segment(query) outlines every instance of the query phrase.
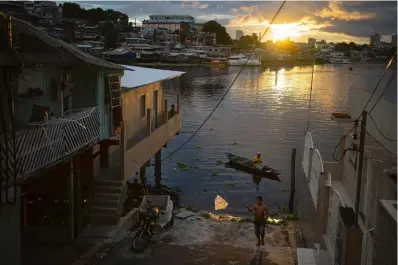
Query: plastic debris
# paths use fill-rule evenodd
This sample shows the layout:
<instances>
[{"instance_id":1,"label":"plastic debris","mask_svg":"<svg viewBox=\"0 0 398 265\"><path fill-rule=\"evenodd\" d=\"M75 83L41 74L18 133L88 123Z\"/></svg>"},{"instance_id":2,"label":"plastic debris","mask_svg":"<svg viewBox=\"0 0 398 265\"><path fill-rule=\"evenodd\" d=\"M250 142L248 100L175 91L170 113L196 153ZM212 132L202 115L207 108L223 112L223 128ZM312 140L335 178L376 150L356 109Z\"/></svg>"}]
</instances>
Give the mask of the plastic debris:
<instances>
[{"instance_id":1,"label":"plastic debris","mask_svg":"<svg viewBox=\"0 0 398 265\"><path fill-rule=\"evenodd\" d=\"M221 196L217 195L214 202L215 204L215 210L220 210L224 209L228 206L228 202L224 200Z\"/></svg>"}]
</instances>

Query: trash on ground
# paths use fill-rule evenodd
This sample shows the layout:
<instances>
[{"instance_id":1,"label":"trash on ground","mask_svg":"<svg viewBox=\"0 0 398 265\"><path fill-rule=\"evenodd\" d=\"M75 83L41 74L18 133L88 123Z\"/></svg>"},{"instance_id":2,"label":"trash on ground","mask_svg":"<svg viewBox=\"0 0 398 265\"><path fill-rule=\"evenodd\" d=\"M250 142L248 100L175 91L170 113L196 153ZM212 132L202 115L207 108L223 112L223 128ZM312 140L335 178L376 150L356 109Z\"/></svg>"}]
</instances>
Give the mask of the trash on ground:
<instances>
[{"instance_id":1,"label":"trash on ground","mask_svg":"<svg viewBox=\"0 0 398 265\"><path fill-rule=\"evenodd\" d=\"M215 204L215 210L220 210L224 209L228 206L228 202L224 200L221 196L217 195L214 202Z\"/></svg>"}]
</instances>

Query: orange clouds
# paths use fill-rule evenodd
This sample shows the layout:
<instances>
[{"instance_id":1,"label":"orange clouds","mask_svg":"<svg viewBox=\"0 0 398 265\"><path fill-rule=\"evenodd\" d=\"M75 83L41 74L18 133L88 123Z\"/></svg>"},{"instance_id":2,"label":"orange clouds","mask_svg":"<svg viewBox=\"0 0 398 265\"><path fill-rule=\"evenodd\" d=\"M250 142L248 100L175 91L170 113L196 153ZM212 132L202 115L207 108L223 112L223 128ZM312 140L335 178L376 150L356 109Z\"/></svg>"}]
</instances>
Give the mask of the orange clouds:
<instances>
[{"instance_id":1,"label":"orange clouds","mask_svg":"<svg viewBox=\"0 0 398 265\"><path fill-rule=\"evenodd\" d=\"M333 20L337 19L340 20L350 21L355 20L363 20L370 19L376 17L376 13L365 13L367 12L362 13L357 11L349 12L343 9L340 2L332 1L329 4L328 8L324 8L320 11L315 14L316 16L324 18L329 18Z\"/></svg>"}]
</instances>

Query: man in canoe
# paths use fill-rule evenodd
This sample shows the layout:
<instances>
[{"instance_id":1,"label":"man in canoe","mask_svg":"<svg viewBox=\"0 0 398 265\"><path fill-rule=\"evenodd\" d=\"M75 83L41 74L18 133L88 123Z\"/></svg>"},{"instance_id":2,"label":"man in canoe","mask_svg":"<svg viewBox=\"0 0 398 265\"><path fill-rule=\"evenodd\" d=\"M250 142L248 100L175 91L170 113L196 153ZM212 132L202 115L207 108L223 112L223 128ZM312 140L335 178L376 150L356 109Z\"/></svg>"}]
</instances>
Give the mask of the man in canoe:
<instances>
[{"instance_id":1,"label":"man in canoe","mask_svg":"<svg viewBox=\"0 0 398 265\"><path fill-rule=\"evenodd\" d=\"M261 153L260 154L259 151L253 159L254 167L259 168L263 167L262 166L262 162L263 162L262 160Z\"/></svg>"},{"instance_id":2,"label":"man in canoe","mask_svg":"<svg viewBox=\"0 0 398 265\"><path fill-rule=\"evenodd\" d=\"M268 215L268 210L266 206L264 205L262 196L258 196L256 200L256 203L251 207L247 205L246 206L250 212L254 211L254 217L255 233L258 240L257 246L262 245L264 245L265 227L265 222ZM261 237L261 242L260 239L260 235Z\"/></svg>"}]
</instances>

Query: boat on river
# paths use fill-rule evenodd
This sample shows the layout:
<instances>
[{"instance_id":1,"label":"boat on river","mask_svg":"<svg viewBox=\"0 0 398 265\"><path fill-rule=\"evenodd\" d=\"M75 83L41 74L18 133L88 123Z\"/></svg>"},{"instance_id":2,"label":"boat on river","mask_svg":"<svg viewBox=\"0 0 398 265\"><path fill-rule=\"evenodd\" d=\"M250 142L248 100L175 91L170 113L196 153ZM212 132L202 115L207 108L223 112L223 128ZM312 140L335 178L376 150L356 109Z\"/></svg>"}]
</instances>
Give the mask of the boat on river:
<instances>
[{"instance_id":1,"label":"boat on river","mask_svg":"<svg viewBox=\"0 0 398 265\"><path fill-rule=\"evenodd\" d=\"M252 160L247 158L232 154L233 153L226 153L226 157L227 156L229 160L228 165L234 168L256 176L259 176L277 180L280 181L278 175L282 174L277 170L270 167L266 165L263 165L262 168L256 168L254 165Z\"/></svg>"},{"instance_id":2,"label":"boat on river","mask_svg":"<svg viewBox=\"0 0 398 265\"><path fill-rule=\"evenodd\" d=\"M259 66L261 65L261 61L257 56L253 55L251 55L247 56L243 54L239 54L237 55L233 55L229 57L228 58L229 64L232 66L240 66L244 65L249 66Z\"/></svg>"}]
</instances>

